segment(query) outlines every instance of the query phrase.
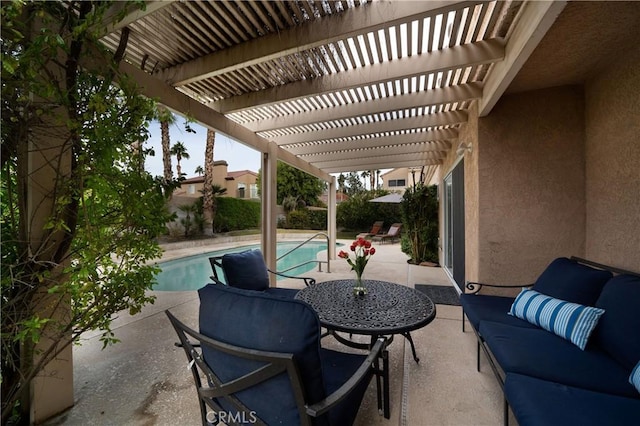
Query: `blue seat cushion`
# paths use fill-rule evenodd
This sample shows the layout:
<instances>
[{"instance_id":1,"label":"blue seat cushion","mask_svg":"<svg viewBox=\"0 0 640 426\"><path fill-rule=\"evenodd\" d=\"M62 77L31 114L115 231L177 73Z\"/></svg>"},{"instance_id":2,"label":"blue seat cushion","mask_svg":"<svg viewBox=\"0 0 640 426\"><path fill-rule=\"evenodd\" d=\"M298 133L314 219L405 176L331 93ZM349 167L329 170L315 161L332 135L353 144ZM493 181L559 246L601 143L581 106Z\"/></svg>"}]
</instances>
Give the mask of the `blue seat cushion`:
<instances>
[{"instance_id":1,"label":"blue seat cushion","mask_svg":"<svg viewBox=\"0 0 640 426\"><path fill-rule=\"evenodd\" d=\"M480 325L480 332L498 363L505 373L517 373L527 375L554 382L591 390L625 396L634 397L638 394L629 382L630 370L619 364L606 353L590 344L584 352L572 343L540 328L531 328L515 327L497 323L483 321Z\"/></svg>"},{"instance_id":2,"label":"blue seat cushion","mask_svg":"<svg viewBox=\"0 0 640 426\"><path fill-rule=\"evenodd\" d=\"M593 340L615 359L631 371L640 359L640 277L625 274L614 277L606 285L594 306L606 310L594 332Z\"/></svg>"},{"instance_id":3,"label":"blue seat cushion","mask_svg":"<svg viewBox=\"0 0 640 426\"><path fill-rule=\"evenodd\" d=\"M253 250L249 250L238 253L229 253L222 256L222 267L225 277L225 281L229 286L244 289L261 291L269 288L269 280L268 271L264 259L260 250L257 249Z\"/></svg>"},{"instance_id":4,"label":"blue seat cushion","mask_svg":"<svg viewBox=\"0 0 640 426\"><path fill-rule=\"evenodd\" d=\"M583 305L593 306L599 296L604 285L612 276L612 272L597 269L581 264L567 258L558 258L551 262L535 282L533 290L553 297L559 299Z\"/></svg>"},{"instance_id":5,"label":"blue seat cushion","mask_svg":"<svg viewBox=\"0 0 640 426\"><path fill-rule=\"evenodd\" d=\"M576 425L587 426L599 426L606 425L610 426L640 424L640 399L630 398L587 390L560 384L518 374L508 373L506 377L504 390L505 395L520 426L556 426Z\"/></svg>"},{"instance_id":6,"label":"blue seat cushion","mask_svg":"<svg viewBox=\"0 0 640 426\"><path fill-rule=\"evenodd\" d=\"M536 326L508 314L514 299L513 297L506 297L489 295L461 294L460 301L465 314L474 328L479 331L480 321L489 321L503 323L511 325L532 328Z\"/></svg>"},{"instance_id":7,"label":"blue seat cushion","mask_svg":"<svg viewBox=\"0 0 640 426\"><path fill-rule=\"evenodd\" d=\"M233 345L265 351L293 353L297 363L308 402L312 404L323 399L326 395L320 351L320 325L316 314L309 305L299 301L269 295L263 292L249 291L216 284L209 284L199 290L200 301L199 322L201 334ZM245 404L257 412L262 420L269 424L296 424L301 423L287 374L282 374L235 395ZM232 356L206 347L202 348L204 359L213 371L225 382L239 377L259 367L261 363Z\"/></svg>"},{"instance_id":8,"label":"blue seat cushion","mask_svg":"<svg viewBox=\"0 0 640 426\"><path fill-rule=\"evenodd\" d=\"M351 377L365 360L366 356L359 354L354 354L335 351L323 348L320 353L321 355L323 371L323 377L326 387L327 394L331 394L344 384L346 377ZM355 421L361 402L368 387L370 380L365 379L339 404L329 412L330 423L333 425L350 425Z\"/></svg>"}]
</instances>

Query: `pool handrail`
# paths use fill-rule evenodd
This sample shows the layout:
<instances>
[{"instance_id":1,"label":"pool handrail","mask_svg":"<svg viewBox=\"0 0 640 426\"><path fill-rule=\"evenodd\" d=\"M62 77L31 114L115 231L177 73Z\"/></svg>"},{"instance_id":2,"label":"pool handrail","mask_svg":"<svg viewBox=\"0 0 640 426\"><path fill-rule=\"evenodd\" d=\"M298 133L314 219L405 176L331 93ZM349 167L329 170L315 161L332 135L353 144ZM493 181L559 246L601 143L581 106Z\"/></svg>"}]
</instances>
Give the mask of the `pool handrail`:
<instances>
[{"instance_id":1,"label":"pool handrail","mask_svg":"<svg viewBox=\"0 0 640 426\"><path fill-rule=\"evenodd\" d=\"M317 237L325 237L327 244L327 261L317 260L310 260L288 268L278 272L282 272L284 273L288 271L305 265L311 263L318 263L318 272L322 272L322 264L326 262L327 268L327 273L330 273L329 248L329 238L328 234L322 232L318 232L304 241L299 244L295 247L278 257L275 261L278 261L304 245L310 242Z\"/></svg>"}]
</instances>

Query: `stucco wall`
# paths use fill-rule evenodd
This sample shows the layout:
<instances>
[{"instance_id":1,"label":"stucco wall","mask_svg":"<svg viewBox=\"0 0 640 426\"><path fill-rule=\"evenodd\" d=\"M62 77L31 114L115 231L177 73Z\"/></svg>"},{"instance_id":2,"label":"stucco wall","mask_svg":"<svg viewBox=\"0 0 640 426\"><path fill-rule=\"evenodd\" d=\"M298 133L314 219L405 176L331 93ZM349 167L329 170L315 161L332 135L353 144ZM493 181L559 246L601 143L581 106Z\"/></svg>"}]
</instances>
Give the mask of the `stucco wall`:
<instances>
[{"instance_id":1,"label":"stucco wall","mask_svg":"<svg viewBox=\"0 0 640 426\"><path fill-rule=\"evenodd\" d=\"M478 171L478 279L482 281L509 284L525 283L534 280L552 259L559 256L584 255L585 233L584 97L582 87L568 86L504 96L488 116L479 118L477 151Z\"/></svg>"},{"instance_id":2,"label":"stucco wall","mask_svg":"<svg viewBox=\"0 0 640 426\"><path fill-rule=\"evenodd\" d=\"M586 112L586 258L640 272L640 49L634 49L585 85Z\"/></svg>"}]
</instances>

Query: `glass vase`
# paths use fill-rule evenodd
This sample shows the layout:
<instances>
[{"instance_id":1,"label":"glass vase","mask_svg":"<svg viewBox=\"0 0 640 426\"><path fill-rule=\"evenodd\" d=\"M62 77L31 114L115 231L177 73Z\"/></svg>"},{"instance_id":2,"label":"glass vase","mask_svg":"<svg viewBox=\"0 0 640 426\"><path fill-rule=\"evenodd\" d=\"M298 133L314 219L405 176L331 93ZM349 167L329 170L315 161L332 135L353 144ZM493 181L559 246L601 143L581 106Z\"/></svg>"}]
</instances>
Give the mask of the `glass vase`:
<instances>
[{"instance_id":1,"label":"glass vase","mask_svg":"<svg viewBox=\"0 0 640 426\"><path fill-rule=\"evenodd\" d=\"M365 285L364 281L362 277L362 272L357 272L356 270L356 278L354 284L353 290L353 294L357 296L363 296L367 294L367 289Z\"/></svg>"}]
</instances>

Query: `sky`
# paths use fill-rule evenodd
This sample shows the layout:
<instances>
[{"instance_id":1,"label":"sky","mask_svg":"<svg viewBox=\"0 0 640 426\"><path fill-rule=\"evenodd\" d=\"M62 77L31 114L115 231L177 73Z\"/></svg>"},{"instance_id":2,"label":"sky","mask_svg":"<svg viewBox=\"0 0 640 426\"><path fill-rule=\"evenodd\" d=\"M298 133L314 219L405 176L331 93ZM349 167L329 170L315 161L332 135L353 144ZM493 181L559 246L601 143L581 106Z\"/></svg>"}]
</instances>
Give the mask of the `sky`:
<instances>
[{"instance_id":1,"label":"sky","mask_svg":"<svg viewBox=\"0 0 640 426\"><path fill-rule=\"evenodd\" d=\"M190 127L197 133L186 132L184 124L185 120L182 116L176 114L176 123L170 126L170 142L172 146L178 142L182 142L187 149L190 159L181 159L181 168L187 179L199 175L194 170L199 166L204 167L204 157L207 129L197 123L190 123ZM261 157L260 152L217 132L214 147L214 161L225 160L228 164L228 172L245 170L249 170L257 173L261 166ZM150 137L147 143L147 148L152 148L155 152L155 156L148 156L145 162L145 169L154 176L163 176L161 137L160 123L154 120L149 125ZM172 156L172 169L175 177L177 174L175 156ZM383 169L382 174L391 169ZM331 175L339 176L339 172ZM366 185L370 184L367 178Z\"/></svg>"},{"instance_id":2,"label":"sky","mask_svg":"<svg viewBox=\"0 0 640 426\"><path fill-rule=\"evenodd\" d=\"M170 142L172 146L179 141L185 145L190 158L181 160L181 167L187 178L197 176L195 169L199 166L204 167L204 157L207 129L196 123L191 123L190 127L197 133L190 133L185 130L183 117L176 115L176 123L170 126ZM233 140L217 132L214 147L214 161L225 160L228 164L228 171L250 170L258 173L260 166L260 152ZM155 150L155 156L148 156L145 163L146 170L155 176L163 176L163 170L160 122L152 121L149 126L150 136L146 146ZM172 171L176 177L176 158L172 155Z\"/></svg>"}]
</instances>

